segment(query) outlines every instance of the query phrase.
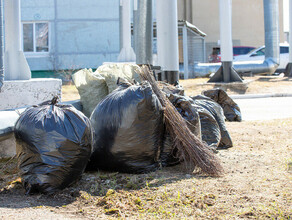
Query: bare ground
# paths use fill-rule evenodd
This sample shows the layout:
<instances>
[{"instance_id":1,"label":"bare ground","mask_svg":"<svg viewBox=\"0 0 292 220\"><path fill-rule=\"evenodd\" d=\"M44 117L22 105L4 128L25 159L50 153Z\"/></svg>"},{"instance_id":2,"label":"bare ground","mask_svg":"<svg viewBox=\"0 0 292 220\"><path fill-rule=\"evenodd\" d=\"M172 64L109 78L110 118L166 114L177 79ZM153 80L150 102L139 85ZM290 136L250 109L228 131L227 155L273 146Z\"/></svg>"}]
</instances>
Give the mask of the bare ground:
<instances>
[{"instance_id":1,"label":"bare ground","mask_svg":"<svg viewBox=\"0 0 292 220\"><path fill-rule=\"evenodd\" d=\"M171 167L147 174L138 175L103 172L84 173L81 181L71 187L51 196L43 195L26 196L17 173L15 160L11 161L4 167L7 161L0 161L0 218L5 219L84 219L112 219L119 218L142 219L187 219L191 218L200 219L245 219L249 218L260 219L292 219L292 118L286 119L265 121L227 122L227 127L235 146L227 150L221 150L218 154L225 169L225 175L219 178L212 178L196 173L191 175L183 172L181 166ZM260 91L268 91L271 87L279 88L271 91L276 92L282 91L282 86L287 87L283 92L291 92L292 80L283 78L280 83L271 81L267 89L263 86L266 81L258 81ZM186 92L192 92L189 88Z\"/></svg>"},{"instance_id":2,"label":"bare ground","mask_svg":"<svg viewBox=\"0 0 292 220\"><path fill-rule=\"evenodd\" d=\"M200 94L202 90L206 90L220 87L226 91L229 95L234 94L251 94L264 93L268 94L275 93L285 93L289 92L292 93L292 78L275 76L256 76L252 77L244 77L244 82L242 86L237 84L232 85L232 83L227 85L215 83L206 83L210 78L201 78L186 80L181 80L180 83L186 91L186 95L190 96Z\"/></svg>"}]
</instances>

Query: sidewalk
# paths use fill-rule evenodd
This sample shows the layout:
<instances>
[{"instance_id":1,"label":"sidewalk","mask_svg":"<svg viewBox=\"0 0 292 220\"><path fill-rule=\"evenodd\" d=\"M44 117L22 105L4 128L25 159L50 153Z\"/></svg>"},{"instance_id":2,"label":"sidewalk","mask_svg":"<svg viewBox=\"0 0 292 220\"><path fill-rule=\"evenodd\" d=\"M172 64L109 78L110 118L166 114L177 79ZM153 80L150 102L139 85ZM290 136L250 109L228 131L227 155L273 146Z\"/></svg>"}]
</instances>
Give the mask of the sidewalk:
<instances>
[{"instance_id":1,"label":"sidewalk","mask_svg":"<svg viewBox=\"0 0 292 220\"><path fill-rule=\"evenodd\" d=\"M292 94L288 93L285 94L281 93L276 94L259 94L239 95L235 95L231 96L234 101L238 104L241 110L242 115L242 119L246 121L255 120L266 120L279 119L288 118L292 117Z\"/></svg>"},{"instance_id":2,"label":"sidewalk","mask_svg":"<svg viewBox=\"0 0 292 220\"><path fill-rule=\"evenodd\" d=\"M263 98L280 97L292 97L292 93L272 93L268 94L251 94L235 95L231 95L229 96L233 99L248 99L259 98Z\"/></svg>"}]
</instances>

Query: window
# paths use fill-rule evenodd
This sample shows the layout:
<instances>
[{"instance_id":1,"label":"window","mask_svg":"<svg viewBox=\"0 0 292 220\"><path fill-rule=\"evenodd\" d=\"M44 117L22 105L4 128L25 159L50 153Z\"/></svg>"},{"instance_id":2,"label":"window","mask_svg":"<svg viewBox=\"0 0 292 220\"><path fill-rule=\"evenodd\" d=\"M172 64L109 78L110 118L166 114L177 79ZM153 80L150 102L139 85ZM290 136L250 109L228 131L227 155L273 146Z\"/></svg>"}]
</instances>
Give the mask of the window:
<instances>
[{"instance_id":1,"label":"window","mask_svg":"<svg viewBox=\"0 0 292 220\"><path fill-rule=\"evenodd\" d=\"M257 56L261 56L265 55L265 48L262 49L256 52Z\"/></svg>"},{"instance_id":2,"label":"window","mask_svg":"<svg viewBox=\"0 0 292 220\"><path fill-rule=\"evenodd\" d=\"M257 51L250 56L264 56L265 54L265 48L261 48L263 49Z\"/></svg>"},{"instance_id":3,"label":"window","mask_svg":"<svg viewBox=\"0 0 292 220\"><path fill-rule=\"evenodd\" d=\"M47 22L32 22L28 23L23 23L23 51L29 53L45 53L49 52L49 23Z\"/></svg>"},{"instance_id":4,"label":"window","mask_svg":"<svg viewBox=\"0 0 292 220\"><path fill-rule=\"evenodd\" d=\"M280 53L282 53L280 54L289 53L289 47L287 46L280 46Z\"/></svg>"},{"instance_id":5,"label":"window","mask_svg":"<svg viewBox=\"0 0 292 220\"><path fill-rule=\"evenodd\" d=\"M243 47L233 47L233 54L236 55L241 55L249 53L249 52L255 48L251 47L247 47L241 46Z\"/></svg>"}]
</instances>

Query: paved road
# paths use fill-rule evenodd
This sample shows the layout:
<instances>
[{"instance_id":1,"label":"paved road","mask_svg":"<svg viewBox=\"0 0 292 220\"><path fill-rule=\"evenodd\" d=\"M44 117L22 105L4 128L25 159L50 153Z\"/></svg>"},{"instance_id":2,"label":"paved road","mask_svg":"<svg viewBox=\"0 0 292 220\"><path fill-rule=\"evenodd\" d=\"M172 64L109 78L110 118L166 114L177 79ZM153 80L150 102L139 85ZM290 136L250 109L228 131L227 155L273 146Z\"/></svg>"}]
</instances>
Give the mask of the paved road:
<instances>
[{"instance_id":1,"label":"paved road","mask_svg":"<svg viewBox=\"0 0 292 220\"><path fill-rule=\"evenodd\" d=\"M242 99L234 99L234 100L239 106L241 110L243 120L262 120L279 119L292 117L292 97L273 97L269 98L264 98Z\"/></svg>"}]
</instances>

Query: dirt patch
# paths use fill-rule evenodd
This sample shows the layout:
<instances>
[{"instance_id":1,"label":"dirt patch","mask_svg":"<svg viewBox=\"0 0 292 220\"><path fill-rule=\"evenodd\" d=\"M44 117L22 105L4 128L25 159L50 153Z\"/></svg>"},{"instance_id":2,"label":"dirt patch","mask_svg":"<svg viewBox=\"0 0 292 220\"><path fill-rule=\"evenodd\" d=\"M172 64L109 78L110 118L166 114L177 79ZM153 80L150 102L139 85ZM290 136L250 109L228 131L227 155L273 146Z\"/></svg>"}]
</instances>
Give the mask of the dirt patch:
<instances>
[{"instance_id":1,"label":"dirt patch","mask_svg":"<svg viewBox=\"0 0 292 220\"><path fill-rule=\"evenodd\" d=\"M9 161L5 160L0 161L0 219L43 219L44 215L48 219L114 219L118 218L145 219L186 219L190 218L203 219L209 218L216 219L236 219L240 218L271 219L291 219L292 215L292 119L284 119L258 122L247 121L236 123L227 122L226 125L234 144L234 148L219 151L218 154L225 169L225 176L218 178L211 178L197 173L192 175L184 173L181 166L171 167L147 174L136 175L105 172L84 173L81 181L71 187L53 195L40 195L26 196L16 169L16 160ZM249 81L248 86L244 93L287 93L292 92L292 79L285 77L270 77L259 76L244 78ZM215 85L206 86L207 78L183 80L179 81L186 90L186 95L196 95L207 89L211 89ZM62 100L66 101L80 99L75 86L67 85L62 88ZM227 94L239 94L239 91L227 89Z\"/></svg>"},{"instance_id":2,"label":"dirt patch","mask_svg":"<svg viewBox=\"0 0 292 220\"><path fill-rule=\"evenodd\" d=\"M76 85L63 85L62 88L62 101L70 101L80 99L80 96L76 87L74 86Z\"/></svg>"},{"instance_id":3,"label":"dirt patch","mask_svg":"<svg viewBox=\"0 0 292 220\"><path fill-rule=\"evenodd\" d=\"M111 219L120 218L143 219L176 219L189 218L204 219L208 218L217 219L259 218L264 219L289 219L292 215L292 172L291 168L292 158L292 119L258 122L247 122L235 123L227 122L227 126L235 146L228 150L220 150L218 154L225 169L225 176L218 178L212 178L197 173L192 175L183 173L181 166L171 167L147 174L135 175L105 172L99 172L85 173L81 181L77 184L58 193L50 196L44 195L25 196L19 179L15 170L15 160L11 163L0 180L0 216L4 218L16 216L29 216L36 219L51 214L54 219L78 218L97 219ZM1 166L8 161L2 161Z\"/></svg>"},{"instance_id":4,"label":"dirt patch","mask_svg":"<svg viewBox=\"0 0 292 220\"><path fill-rule=\"evenodd\" d=\"M241 86L240 83L235 83L235 85L231 84L208 84L207 82L210 78L203 78L184 80L180 80L180 83L186 91L186 95L191 96L201 94L201 91L216 88L221 88L226 91L229 95L234 94L250 94L265 93L269 94L274 93L287 93L292 92L292 78L275 76L256 76L252 77L243 77L245 83Z\"/></svg>"}]
</instances>

